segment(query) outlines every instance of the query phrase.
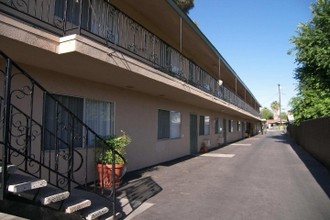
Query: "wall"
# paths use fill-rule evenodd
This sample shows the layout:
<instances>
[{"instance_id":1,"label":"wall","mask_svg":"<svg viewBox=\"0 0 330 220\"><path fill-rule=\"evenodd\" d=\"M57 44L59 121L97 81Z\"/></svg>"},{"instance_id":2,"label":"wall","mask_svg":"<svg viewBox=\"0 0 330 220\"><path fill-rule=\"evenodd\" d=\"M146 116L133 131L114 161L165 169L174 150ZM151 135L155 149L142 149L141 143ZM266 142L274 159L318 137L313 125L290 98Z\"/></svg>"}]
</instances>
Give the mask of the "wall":
<instances>
[{"instance_id":1,"label":"wall","mask_svg":"<svg viewBox=\"0 0 330 220\"><path fill-rule=\"evenodd\" d=\"M221 112L217 112L200 107L170 100L163 97L149 95L139 92L134 91L134 89L121 88L77 78L28 66L23 67L34 77L49 91L56 94L68 95L112 102L115 104L115 131L117 135L123 130L130 135L133 141L127 148L128 170L135 170L188 155L190 154L190 113L198 115L198 124L200 115L210 116L210 135L198 135L198 151L204 140L210 140L210 144L209 148L214 148L225 143L220 134L215 134L215 119L218 117L227 119L227 124L225 128L227 131L227 143L236 141L243 138L244 132L242 132L244 119L233 116L227 115ZM171 110L181 112L181 138L176 139L162 140L157 140L158 113L158 109ZM228 120L234 120L234 128L233 132L228 132ZM241 130L237 132L237 120L241 121Z\"/></svg>"},{"instance_id":2,"label":"wall","mask_svg":"<svg viewBox=\"0 0 330 220\"><path fill-rule=\"evenodd\" d=\"M290 136L294 138L296 142L310 153L317 159L322 163L330 170L330 117L325 117L327 118L322 118L318 119L305 121L300 124L300 126L288 125L288 131Z\"/></svg>"}]
</instances>

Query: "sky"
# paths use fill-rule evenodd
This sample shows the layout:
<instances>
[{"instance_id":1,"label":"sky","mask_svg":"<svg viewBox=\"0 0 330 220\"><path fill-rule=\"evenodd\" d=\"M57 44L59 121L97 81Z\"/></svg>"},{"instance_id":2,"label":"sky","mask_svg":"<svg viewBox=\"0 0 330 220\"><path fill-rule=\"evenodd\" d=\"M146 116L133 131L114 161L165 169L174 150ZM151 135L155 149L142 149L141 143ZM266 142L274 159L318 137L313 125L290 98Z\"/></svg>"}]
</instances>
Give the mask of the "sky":
<instances>
[{"instance_id":1,"label":"sky","mask_svg":"<svg viewBox=\"0 0 330 220\"><path fill-rule=\"evenodd\" d=\"M262 107L270 108L272 101L279 101L279 95L278 84L280 84L281 103L282 111L286 112L291 109L288 104L290 99L296 95L296 89L297 81L293 78L295 69L297 66L294 55L288 55L288 51L295 46L289 41L292 37L297 35L297 28L299 23L306 23L311 19L312 15L310 5L317 0L205 0L194 0L194 8L190 10L188 16L197 24L199 28L224 58L253 94Z\"/></svg>"}]
</instances>

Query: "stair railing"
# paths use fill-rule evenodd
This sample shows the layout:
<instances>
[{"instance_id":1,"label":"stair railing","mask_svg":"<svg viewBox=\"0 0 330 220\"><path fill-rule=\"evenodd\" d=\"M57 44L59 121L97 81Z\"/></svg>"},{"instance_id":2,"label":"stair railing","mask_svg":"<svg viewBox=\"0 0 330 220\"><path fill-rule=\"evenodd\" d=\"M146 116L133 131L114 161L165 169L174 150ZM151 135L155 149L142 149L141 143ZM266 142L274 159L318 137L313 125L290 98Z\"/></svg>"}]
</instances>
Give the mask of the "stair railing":
<instances>
[{"instance_id":1,"label":"stair railing","mask_svg":"<svg viewBox=\"0 0 330 220\"><path fill-rule=\"evenodd\" d=\"M76 187L99 193L112 200L112 207L115 214L116 189L115 178L115 172L112 168L112 189L106 189L102 184L98 187L96 165L98 156L97 152L105 152L105 147L110 149L115 156L112 162L114 168L115 157L121 157L126 162L125 158L106 142L105 139L96 133L66 106L61 102L1 51L0 52L0 128L1 164L1 186L0 199L4 199L6 191L7 164L15 164L20 171L40 179L45 179L50 184L61 189L70 191ZM99 146L96 144L103 143Z\"/></svg>"}]
</instances>

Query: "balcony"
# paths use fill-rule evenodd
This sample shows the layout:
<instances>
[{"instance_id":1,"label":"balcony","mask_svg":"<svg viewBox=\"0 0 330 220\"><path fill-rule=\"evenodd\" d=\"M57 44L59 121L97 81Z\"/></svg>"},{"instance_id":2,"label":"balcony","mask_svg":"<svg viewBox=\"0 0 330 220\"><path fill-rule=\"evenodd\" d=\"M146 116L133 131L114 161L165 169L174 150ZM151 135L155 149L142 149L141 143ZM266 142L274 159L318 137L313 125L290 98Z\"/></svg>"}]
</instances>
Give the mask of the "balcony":
<instances>
[{"instance_id":1,"label":"balcony","mask_svg":"<svg viewBox=\"0 0 330 220\"><path fill-rule=\"evenodd\" d=\"M24 0L0 0L1 7L1 11L47 31L62 36L77 34L84 36L135 58L199 89L239 108L257 117L259 116L259 112L227 87L223 85L218 85L218 80L194 62L186 57L154 34L146 29L112 5L105 1L55 0L38 0L34 1Z\"/></svg>"}]
</instances>

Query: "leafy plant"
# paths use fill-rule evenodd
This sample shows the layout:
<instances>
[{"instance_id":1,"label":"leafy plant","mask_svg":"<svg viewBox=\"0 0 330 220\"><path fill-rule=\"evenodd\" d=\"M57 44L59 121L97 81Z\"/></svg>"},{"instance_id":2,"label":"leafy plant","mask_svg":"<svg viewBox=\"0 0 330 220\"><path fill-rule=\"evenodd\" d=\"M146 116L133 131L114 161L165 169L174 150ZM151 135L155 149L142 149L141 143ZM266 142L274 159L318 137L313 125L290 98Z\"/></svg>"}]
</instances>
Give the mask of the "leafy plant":
<instances>
[{"instance_id":1,"label":"leafy plant","mask_svg":"<svg viewBox=\"0 0 330 220\"><path fill-rule=\"evenodd\" d=\"M112 152L112 148L114 148L121 156L115 154L115 164L123 164L124 162L123 158L122 157L120 157L125 155L126 153L125 149L127 145L131 143L131 138L123 131L120 132L123 133L119 136L112 136L105 138L105 141L107 145L100 143L99 142L99 146L98 153L99 153L98 160L99 163L112 164L112 159L113 161L114 156Z\"/></svg>"},{"instance_id":2,"label":"leafy plant","mask_svg":"<svg viewBox=\"0 0 330 220\"><path fill-rule=\"evenodd\" d=\"M312 18L309 22L299 25L297 35L290 40L296 46L288 53L296 55L296 62L298 65L294 76L298 83L298 93L297 97L292 98L290 103L294 116L296 125L305 120L325 117L330 115L330 43L330 0L318 0L312 4Z\"/></svg>"}]
</instances>

